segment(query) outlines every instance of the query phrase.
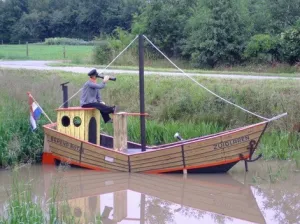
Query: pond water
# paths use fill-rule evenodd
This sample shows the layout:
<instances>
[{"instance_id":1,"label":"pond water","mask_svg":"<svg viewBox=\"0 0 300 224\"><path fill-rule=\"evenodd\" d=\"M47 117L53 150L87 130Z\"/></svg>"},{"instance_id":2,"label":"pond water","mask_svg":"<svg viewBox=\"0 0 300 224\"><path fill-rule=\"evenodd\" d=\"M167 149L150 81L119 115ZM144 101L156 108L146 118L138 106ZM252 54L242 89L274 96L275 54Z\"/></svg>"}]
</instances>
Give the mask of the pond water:
<instances>
[{"instance_id":1,"label":"pond water","mask_svg":"<svg viewBox=\"0 0 300 224\"><path fill-rule=\"evenodd\" d=\"M72 214L77 217L80 223L93 223L94 217L100 214L102 218L103 224L147 224L167 224L176 223L180 224L215 223L300 223L300 174L291 162L258 162L250 164L248 173L244 172L243 162L239 164L227 174L202 175L196 174L186 176L177 174L150 175L146 174L100 172L65 166L25 165L19 169L19 175L23 182L32 184L35 198L43 198L45 203L51 196L51 189L55 186L59 191L59 200L67 202L71 209ZM12 170L0 170L0 215L4 215L5 208L10 192L12 177Z\"/></svg>"}]
</instances>

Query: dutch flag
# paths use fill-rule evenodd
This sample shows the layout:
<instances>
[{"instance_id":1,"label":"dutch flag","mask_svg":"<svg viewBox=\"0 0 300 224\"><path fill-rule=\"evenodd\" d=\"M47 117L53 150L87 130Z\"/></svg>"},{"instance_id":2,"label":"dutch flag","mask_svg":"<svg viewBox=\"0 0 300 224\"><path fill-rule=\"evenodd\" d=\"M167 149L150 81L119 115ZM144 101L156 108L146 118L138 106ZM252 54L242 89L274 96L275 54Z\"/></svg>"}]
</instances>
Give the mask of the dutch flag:
<instances>
[{"instance_id":1,"label":"dutch flag","mask_svg":"<svg viewBox=\"0 0 300 224\"><path fill-rule=\"evenodd\" d=\"M36 122L40 117L41 113L42 115L42 110L38 105L36 102L35 103L31 95L32 94L28 94L29 98L30 112L30 123L32 131L33 131L37 128L37 124Z\"/></svg>"}]
</instances>

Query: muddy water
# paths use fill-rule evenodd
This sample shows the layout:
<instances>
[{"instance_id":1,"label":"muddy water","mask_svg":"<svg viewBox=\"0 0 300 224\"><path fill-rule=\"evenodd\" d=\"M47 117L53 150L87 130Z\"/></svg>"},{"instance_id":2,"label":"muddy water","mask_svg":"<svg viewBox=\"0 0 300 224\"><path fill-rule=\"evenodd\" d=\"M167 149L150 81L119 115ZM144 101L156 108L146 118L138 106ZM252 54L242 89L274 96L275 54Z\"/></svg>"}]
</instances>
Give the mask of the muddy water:
<instances>
[{"instance_id":1,"label":"muddy water","mask_svg":"<svg viewBox=\"0 0 300 224\"><path fill-rule=\"evenodd\" d=\"M148 223L153 224L176 223L180 224L209 223L300 223L300 173L295 171L295 167L291 166L291 162L281 163L274 162L270 163L263 162L250 165L250 171L245 175L242 163L234 168L229 174L203 175L155 175L99 172L67 167L40 166L26 165L18 171L23 182L30 182L33 188L35 198L41 198L46 202L51 196L51 191L54 185L59 189L59 200L68 202L74 216L78 217L80 223L93 223L94 217L100 214L104 224L111 224L115 223L128 224ZM0 215L3 214L10 190L12 178L11 171L7 170L0 170Z\"/></svg>"}]
</instances>

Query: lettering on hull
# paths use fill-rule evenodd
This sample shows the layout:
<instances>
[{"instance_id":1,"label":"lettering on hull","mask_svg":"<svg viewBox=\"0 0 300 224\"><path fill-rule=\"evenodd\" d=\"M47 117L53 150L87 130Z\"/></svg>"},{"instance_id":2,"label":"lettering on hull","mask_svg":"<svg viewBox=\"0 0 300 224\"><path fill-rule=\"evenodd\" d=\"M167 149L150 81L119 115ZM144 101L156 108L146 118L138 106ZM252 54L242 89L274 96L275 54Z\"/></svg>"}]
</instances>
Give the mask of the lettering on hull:
<instances>
[{"instance_id":1,"label":"lettering on hull","mask_svg":"<svg viewBox=\"0 0 300 224\"><path fill-rule=\"evenodd\" d=\"M58 138L51 136L48 141L60 146L62 146L69 149L79 152L80 152L80 146L75 145L59 138Z\"/></svg>"},{"instance_id":2,"label":"lettering on hull","mask_svg":"<svg viewBox=\"0 0 300 224\"><path fill-rule=\"evenodd\" d=\"M244 136L237 138L226 141L223 142L223 141L213 145L214 146L214 150L223 149L227 148L231 146L239 144L245 142L249 141L250 138L249 135L245 135L247 136Z\"/></svg>"}]
</instances>

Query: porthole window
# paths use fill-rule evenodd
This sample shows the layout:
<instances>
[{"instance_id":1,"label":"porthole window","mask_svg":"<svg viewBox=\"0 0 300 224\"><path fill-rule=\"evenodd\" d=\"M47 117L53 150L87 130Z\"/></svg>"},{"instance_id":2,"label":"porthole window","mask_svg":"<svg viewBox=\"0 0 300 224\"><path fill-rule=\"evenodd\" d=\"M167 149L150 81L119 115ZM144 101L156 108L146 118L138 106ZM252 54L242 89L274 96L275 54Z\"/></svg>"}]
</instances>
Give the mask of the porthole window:
<instances>
[{"instance_id":1,"label":"porthole window","mask_svg":"<svg viewBox=\"0 0 300 224\"><path fill-rule=\"evenodd\" d=\"M73 122L74 126L79 127L80 126L82 122L80 117L77 116L73 118Z\"/></svg>"},{"instance_id":2,"label":"porthole window","mask_svg":"<svg viewBox=\"0 0 300 224\"><path fill-rule=\"evenodd\" d=\"M70 118L67 116L63 116L61 120L61 122L64 127L68 127L70 124Z\"/></svg>"}]
</instances>

